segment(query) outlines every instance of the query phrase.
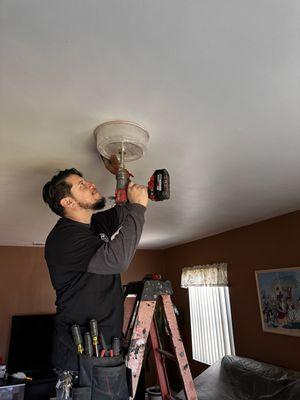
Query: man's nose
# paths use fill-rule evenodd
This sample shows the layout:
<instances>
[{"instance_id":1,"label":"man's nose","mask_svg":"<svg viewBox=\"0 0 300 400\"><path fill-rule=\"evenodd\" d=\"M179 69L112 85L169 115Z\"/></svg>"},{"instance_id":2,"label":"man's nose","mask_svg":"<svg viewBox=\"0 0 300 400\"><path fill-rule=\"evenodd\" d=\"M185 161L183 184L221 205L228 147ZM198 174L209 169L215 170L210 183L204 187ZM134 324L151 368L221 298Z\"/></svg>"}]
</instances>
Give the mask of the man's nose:
<instances>
[{"instance_id":1,"label":"man's nose","mask_svg":"<svg viewBox=\"0 0 300 400\"><path fill-rule=\"evenodd\" d=\"M95 189L95 184L91 182L88 182L88 187L91 189Z\"/></svg>"}]
</instances>

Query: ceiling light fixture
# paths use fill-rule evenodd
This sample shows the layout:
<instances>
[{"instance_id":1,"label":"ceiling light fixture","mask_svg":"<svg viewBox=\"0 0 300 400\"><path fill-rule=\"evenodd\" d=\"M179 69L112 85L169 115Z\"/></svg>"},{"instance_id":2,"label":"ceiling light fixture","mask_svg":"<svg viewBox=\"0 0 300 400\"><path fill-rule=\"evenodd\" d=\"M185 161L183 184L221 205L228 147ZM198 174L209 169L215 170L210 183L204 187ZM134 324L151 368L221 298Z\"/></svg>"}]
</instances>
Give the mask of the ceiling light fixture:
<instances>
[{"instance_id":1,"label":"ceiling light fixture","mask_svg":"<svg viewBox=\"0 0 300 400\"><path fill-rule=\"evenodd\" d=\"M109 121L101 124L95 128L94 133L97 144L97 149L102 156L109 158L113 155L117 155L124 154L124 162L139 160L142 157L146 150L149 139L149 134L142 126L134 122L119 120L115 120L113 121Z\"/></svg>"}]
</instances>

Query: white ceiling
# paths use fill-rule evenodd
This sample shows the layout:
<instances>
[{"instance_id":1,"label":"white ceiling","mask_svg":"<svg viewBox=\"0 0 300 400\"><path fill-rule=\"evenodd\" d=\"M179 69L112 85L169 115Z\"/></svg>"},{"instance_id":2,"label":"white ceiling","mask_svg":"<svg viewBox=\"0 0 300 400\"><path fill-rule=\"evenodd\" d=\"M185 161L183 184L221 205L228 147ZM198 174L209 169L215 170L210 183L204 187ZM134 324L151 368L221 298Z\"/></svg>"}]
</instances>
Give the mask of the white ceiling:
<instances>
[{"instance_id":1,"label":"white ceiling","mask_svg":"<svg viewBox=\"0 0 300 400\"><path fill-rule=\"evenodd\" d=\"M149 204L140 248L162 248L186 242L295 210L300 209L300 131L299 127L300 71L300 0L152 0L105 0L0 0L0 64L1 86L0 115L0 184L1 190L0 245L30 245L34 242L43 242L57 218L40 199L42 186L57 170L74 166L95 182L102 193L112 196L115 184L114 177L105 170L99 159L92 132L98 124L113 119L125 119L140 123L149 131L150 139L148 150L144 158L129 165L138 183L145 183L156 168L168 168L171 178L171 200Z\"/></svg>"}]
</instances>

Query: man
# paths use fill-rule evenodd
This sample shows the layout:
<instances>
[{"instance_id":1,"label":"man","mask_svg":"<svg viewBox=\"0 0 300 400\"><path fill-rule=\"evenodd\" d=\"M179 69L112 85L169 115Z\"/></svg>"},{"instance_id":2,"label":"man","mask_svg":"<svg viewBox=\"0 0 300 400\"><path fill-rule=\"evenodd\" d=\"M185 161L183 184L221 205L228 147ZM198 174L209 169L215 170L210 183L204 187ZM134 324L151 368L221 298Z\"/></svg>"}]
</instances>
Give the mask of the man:
<instances>
[{"instance_id":1,"label":"man","mask_svg":"<svg viewBox=\"0 0 300 400\"><path fill-rule=\"evenodd\" d=\"M45 247L45 258L47 262L52 283L56 291L56 326L53 353L53 362L56 368L62 371L78 371L78 361L75 347L71 334L71 326L75 324L79 325L83 331L88 329L90 319L96 319L108 345L114 337L122 338L123 312L123 300L120 273L127 269L133 257L140 239L144 222L144 215L148 201L148 194L147 187L138 185L130 182L127 193L129 203L122 206L116 206L108 210L96 213L93 211L103 209L105 205L105 200L97 190L94 184L84 179L80 172L73 168L58 172L43 188L43 199L60 218L48 236ZM106 164L106 168L113 172L110 165Z\"/></svg>"}]
</instances>

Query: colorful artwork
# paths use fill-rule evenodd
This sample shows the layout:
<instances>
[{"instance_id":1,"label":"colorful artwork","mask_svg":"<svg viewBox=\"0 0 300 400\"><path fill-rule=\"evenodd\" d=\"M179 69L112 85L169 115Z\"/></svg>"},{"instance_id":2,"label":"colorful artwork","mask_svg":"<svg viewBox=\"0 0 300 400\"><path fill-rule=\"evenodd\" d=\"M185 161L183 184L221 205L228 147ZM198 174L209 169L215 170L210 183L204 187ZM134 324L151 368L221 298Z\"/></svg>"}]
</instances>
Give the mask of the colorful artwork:
<instances>
[{"instance_id":1,"label":"colorful artwork","mask_svg":"<svg viewBox=\"0 0 300 400\"><path fill-rule=\"evenodd\" d=\"M255 271L263 331L291 335L296 336L300 336L300 267L294 268L286 268Z\"/></svg>"}]
</instances>

